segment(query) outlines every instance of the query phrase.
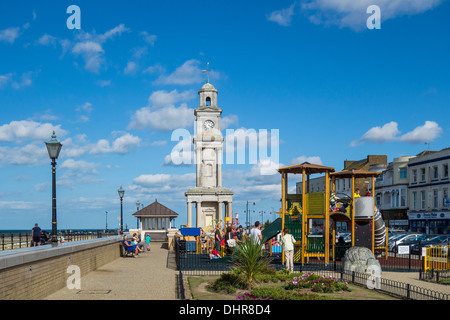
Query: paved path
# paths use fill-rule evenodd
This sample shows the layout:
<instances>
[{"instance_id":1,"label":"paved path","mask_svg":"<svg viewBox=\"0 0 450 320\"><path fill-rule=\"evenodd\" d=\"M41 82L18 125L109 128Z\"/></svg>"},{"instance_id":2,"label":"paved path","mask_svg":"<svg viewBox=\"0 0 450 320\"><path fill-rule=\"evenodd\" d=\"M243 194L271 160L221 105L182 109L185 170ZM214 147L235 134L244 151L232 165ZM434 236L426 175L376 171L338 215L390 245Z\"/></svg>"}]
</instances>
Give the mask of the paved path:
<instances>
[{"instance_id":1,"label":"paved path","mask_svg":"<svg viewBox=\"0 0 450 320\"><path fill-rule=\"evenodd\" d=\"M419 279L419 271L413 272L387 272L383 271L381 277L381 278L410 284L419 287L435 291L446 294L450 294L450 285L439 284L434 282L426 281Z\"/></svg>"},{"instance_id":2,"label":"paved path","mask_svg":"<svg viewBox=\"0 0 450 320\"><path fill-rule=\"evenodd\" d=\"M86 275L81 277L81 290L64 288L46 297L45 300L113 300L117 299L152 300L174 300L178 299L177 280L178 272L176 271L174 251L167 250L167 243L153 242L151 245L151 252L147 253L141 253L138 258L126 257L119 258Z\"/></svg>"}]
</instances>

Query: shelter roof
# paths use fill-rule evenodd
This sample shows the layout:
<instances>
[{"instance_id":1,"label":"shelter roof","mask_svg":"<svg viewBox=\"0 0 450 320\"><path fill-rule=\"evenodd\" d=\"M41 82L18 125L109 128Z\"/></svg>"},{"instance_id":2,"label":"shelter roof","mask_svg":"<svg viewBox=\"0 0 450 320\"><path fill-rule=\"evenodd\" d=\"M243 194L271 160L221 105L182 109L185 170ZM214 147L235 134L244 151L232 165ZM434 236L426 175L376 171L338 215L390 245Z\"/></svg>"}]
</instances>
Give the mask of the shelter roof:
<instances>
[{"instance_id":1,"label":"shelter roof","mask_svg":"<svg viewBox=\"0 0 450 320\"><path fill-rule=\"evenodd\" d=\"M381 173L379 172L364 170L352 169L348 169L350 170L345 170L337 172L331 173L330 175L331 177L344 178L349 178L353 177L358 178L372 177L376 177L380 176Z\"/></svg>"},{"instance_id":2,"label":"shelter roof","mask_svg":"<svg viewBox=\"0 0 450 320\"><path fill-rule=\"evenodd\" d=\"M147 217L178 217L178 214L160 203L156 201L140 210L134 213L132 216L137 217Z\"/></svg>"},{"instance_id":3,"label":"shelter roof","mask_svg":"<svg viewBox=\"0 0 450 320\"><path fill-rule=\"evenodd\" d=\"M302 174L304 170L306 174L324 173L327 172L333 172L336 170L332 167L331 167L303 162L305 163L290 166L284 167L277 169L279 173L287 173Z\"/></svg>"}]
</instances>

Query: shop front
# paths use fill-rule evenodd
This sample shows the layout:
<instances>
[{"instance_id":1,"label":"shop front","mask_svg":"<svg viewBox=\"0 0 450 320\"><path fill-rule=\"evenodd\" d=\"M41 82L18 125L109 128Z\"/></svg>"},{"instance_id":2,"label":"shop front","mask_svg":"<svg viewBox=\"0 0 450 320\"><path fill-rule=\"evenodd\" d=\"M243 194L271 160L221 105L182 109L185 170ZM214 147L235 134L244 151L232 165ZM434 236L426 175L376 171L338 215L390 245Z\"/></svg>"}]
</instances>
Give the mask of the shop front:
<instances>
[{"instance_id":1,"label":"shop front","mask_svg":"<svg viewBox=\"0 0 450 320\"><path fill-rule=\"evenodd\" d=\"M450 234L450 212L416 212L412 213L408 213L410 231L417 232L422 232L428 234Z\"/></svg>"}]
</instances>

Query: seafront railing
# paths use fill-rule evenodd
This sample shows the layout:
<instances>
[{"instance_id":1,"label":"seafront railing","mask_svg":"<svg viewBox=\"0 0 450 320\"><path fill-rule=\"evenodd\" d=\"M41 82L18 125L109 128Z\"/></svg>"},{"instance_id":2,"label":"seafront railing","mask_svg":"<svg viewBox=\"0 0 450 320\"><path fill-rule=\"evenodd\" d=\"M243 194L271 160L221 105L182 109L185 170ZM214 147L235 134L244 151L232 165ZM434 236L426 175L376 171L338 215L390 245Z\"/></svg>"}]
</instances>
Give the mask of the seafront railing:
<instances>
[{"instance_id":1,"label":"seafront railing","mask_svg":"<svg viewBox=\"0 0 450 320\"><path fill-rule=\"evenodd\" d=\"M25 248L33 246L32 241L32 237L31 232L27 233L0 233L0 251L16 249ZM94 239L118 235L116 230L107 231L103 230L96 231L70 231L58 232L58 242L62 243L69 242ZM41 245L50 243L50 234L48 238L44 237L40 238L42 239Z\"/></svg>"}]
</instances>

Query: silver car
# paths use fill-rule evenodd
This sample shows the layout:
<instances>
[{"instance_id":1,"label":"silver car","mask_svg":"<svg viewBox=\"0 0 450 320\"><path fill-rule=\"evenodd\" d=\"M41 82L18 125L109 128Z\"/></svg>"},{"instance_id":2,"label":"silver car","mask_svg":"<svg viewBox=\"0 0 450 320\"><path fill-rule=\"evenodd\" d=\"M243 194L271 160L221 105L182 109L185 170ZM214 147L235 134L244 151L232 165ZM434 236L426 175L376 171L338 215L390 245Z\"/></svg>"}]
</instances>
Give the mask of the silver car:
<instances>
[{"instance_id":1,"label":"silver car","mask_svg":"<svg viewBox=\"0 0 450 320\"><path fill-rule=\"evenodd\" d=\"M422 233L406 233L392 239L388 240L388 250L392 252L397 252L398 248L398 246L405 242L413 241L417 239L419 237L423 235Z\"/></svg>"}]
</instances>

